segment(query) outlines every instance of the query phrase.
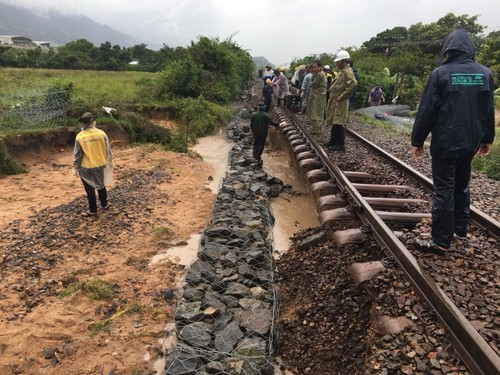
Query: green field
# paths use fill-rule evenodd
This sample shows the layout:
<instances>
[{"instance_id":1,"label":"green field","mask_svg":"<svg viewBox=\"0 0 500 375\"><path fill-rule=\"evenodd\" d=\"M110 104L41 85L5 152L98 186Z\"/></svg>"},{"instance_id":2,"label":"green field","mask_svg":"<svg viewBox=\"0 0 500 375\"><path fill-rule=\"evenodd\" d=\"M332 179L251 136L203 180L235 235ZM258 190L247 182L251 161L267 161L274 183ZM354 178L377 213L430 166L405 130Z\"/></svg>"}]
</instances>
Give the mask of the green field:
<instances>
[{"instance_id":1,"label":"green field","mask_svg":"<svg viewBox=\"0 0 500 375\"><path fill-rule=\"evenodd\" d=\"M144 96L140 94L156 76L156 73L141 72L88 71L84 70L66 70L32 69L0 68L0 87L2 87L2 94L14 93L33 90L39 87L45 87L49 85L54 85L58 87L71 87L73 101L84 103L89 107L112 106L122 106L128 104L146 104Z\"/></svg>"}]
</instances>

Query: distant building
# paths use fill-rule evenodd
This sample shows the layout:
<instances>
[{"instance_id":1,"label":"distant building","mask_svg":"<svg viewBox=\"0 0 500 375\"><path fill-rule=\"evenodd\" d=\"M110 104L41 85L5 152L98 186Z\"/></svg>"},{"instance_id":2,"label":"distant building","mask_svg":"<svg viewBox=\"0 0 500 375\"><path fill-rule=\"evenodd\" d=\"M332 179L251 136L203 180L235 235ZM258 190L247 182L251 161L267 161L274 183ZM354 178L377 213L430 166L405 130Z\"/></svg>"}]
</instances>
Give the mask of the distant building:
<instances>
[{"instance_id":1,"label":"distant building","mask_svg":"<svg viewBox=\"0 0 500 375\"><path fill-rule=\"evenodd\" d=\"M34 41L29 38L21 36L6 36L0 35L0 46L5 46L19 48L33 48L40 47L47 50L51 49L51 42L47 41Z\"/></svg>"},{"instance_id":2,"label":"distant building","mask_svg":"<svg viewBox=\"0 0 500 375\"><path fill-rule=\"evenodd\" d=\"M45 49L50 49L51 47L51 43L48 41L33 41L33 42L35 45Z\"/></svg>"},{"instance_id":3,"label":"distant building","mask_svg":"<svg viewBox=\"0 0 500 375\"><path fill-rule=\"evenodd\" d=\"M0 44L3 46L19 47L24 48L34 47L35 45L32 40L32 39L26 37L20 36L4 36L0 35Z\"/></svg>"}]
</instances>

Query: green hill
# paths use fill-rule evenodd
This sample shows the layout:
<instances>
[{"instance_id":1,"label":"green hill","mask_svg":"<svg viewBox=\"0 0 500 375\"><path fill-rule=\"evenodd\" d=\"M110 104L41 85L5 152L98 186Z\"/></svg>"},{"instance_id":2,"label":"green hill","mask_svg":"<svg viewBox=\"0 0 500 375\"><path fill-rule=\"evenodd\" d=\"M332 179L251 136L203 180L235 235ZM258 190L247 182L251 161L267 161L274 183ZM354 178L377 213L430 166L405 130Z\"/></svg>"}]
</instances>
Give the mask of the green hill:
<instances>
[{"instance_id":1,"label":"green hill","mask_svg":"<svg viewBox=\"0 0 500 375\"><path fill-rule=\"evenodd\" d=\"M267 65L274 67L275 65L268 61L265 57L261 56L257 56L259 57L252 57L253 60L257 68L261 67L265 67Z\"/></svg>"}]
</instances>

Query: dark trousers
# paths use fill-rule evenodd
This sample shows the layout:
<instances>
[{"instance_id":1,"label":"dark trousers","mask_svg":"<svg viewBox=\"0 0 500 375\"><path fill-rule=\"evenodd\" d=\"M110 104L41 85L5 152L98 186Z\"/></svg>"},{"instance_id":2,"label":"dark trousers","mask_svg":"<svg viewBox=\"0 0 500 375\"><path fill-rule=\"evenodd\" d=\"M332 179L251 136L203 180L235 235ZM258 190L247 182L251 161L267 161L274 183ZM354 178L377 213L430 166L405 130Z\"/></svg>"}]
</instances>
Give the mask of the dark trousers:
<instances>
[{"instance_id":1,"label":"dark trousers","mask_svg":"<svg viewBox=\"0 0 500 375\"><path fill-rule=\"evenodd\" d=\"M345 147L345 131L343 125L333 124L332 126L330 139L329 144L330 147Z\"/></svg>"},{"instance_id":2,"label":"dark trousers","mask_svg":"<svg viewBox=\"0 0 500 375\"><path fill-rule=\"evenodd\" d=\"M253 158L258 161L262 160L261 159L261 156L263 152L267 136L267 132L268 131L254 134L253 151Z\"/></svg>"},{"instance_id":3,"label":"dark trousers","mask_svg":"<svg viewBox=\"0 0 500 375\"><path fill-rule=\"evenodd\" d=\"M268 96L270 97L264 97L263 100L266 107L264 111L268 113L270 109L272 100L272 97Z\"/></svg>"},{"instance_id":4,"label":"dark trousers","mask_svg":"<svg viewBox=\"0 0 500 375\"><path fill-rule=\"evenodd\" d=\"M460 236L465 236L467 232L470 213L470 191L469 186L471 170L471 164L473 156L465 157L443 158L432 157L432 170L434 189L434 193L432 211L432 238L435 243L441 247L448 248L452 241L454 233Z\"/></svg>"},{"instance_id":5,"label":"dark trousers","mask_svg":"<svg viewBox=\"0 0 500 375\"><path fill-rule=\"evenodd\" d=\"M95 190L97 190L82 179L83 184L86 192L89 205L89 211L93 213L97 213L97 206L96 195ZM106 207L108 203L107 200L107 191L105 187L103 189L99 189L98 192L99 201L100 201L102 207Z\"/></svg>"}]
</instances>

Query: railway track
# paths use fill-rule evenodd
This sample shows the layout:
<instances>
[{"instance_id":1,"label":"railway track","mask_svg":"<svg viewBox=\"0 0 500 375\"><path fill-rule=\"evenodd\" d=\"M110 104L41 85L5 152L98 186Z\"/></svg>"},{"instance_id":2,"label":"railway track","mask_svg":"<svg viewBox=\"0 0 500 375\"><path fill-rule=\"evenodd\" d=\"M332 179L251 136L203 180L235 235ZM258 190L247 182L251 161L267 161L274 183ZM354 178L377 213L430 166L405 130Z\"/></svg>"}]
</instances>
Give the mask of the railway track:
<instances>
[{"instance_id":1,"label":"railway track","mask_svg":"<svg viewBox=\"0 0 500 375\"><path fill-rule=\"evenodd\" d=\"M364 172L343 170L307 131L306 127L294 114L283 108L279 108L274 111L282 123L281 131L288 141L298 167L302 170L315 198L319 219L322 225L340 220L356 222L360 221L363 226L333 233L333 237L338 244L358 242L370 233L387 255L394 259L415 292L430 307L447 331L456 351L472 374L500 374L500 359L497 352L491 347L496 343L487 342L464 315L453 300L442 290L430 274L423 269L412 253L398 237L398 229L416 224L422 220L431 218L429 213L409 210L410 206L420 207L424 200L407 197L390 197L400 191L407 191L410 187L406 185L389 185L371 183L377 177ZM432 183L429 179L353 132L348 130L348 135L360 142L391 163L427 191L432 191ZM471 208L471 222L492 238L498 241L500 234L500 223L477 209Z\"/></svg>"}]
</instances>

